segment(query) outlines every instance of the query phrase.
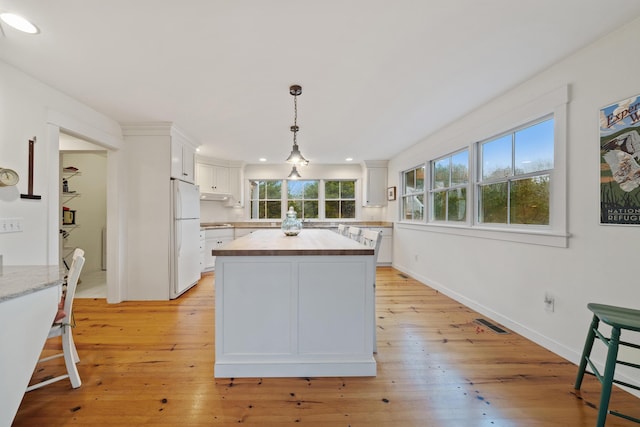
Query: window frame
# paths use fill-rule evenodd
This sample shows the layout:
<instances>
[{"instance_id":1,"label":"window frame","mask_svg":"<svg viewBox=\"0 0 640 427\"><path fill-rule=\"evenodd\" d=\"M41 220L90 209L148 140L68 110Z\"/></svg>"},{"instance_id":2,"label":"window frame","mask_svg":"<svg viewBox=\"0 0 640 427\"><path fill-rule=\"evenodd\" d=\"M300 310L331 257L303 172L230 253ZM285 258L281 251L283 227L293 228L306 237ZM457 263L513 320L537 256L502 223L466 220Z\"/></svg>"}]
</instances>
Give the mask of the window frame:
<instances>
[{"instance_id":1,"label":"window frame","mask_svg":"<svg viewBox=\"0 0 640 427\"><path fill-rule=\"evenodd\" d=\"M552 183L552 178L555 165L548 169L543 169L532 172L516 174L516 141L515 136L517 132L534 127L550 120L554 120L554 133L555 131L555 119L553 114L547 114L547 115L486 139L475 144L476 160L476 176L474 185L476 197L474 222L482 226L491 227L503 227L511 229L516 229L520 228L525 229L532 228L551 229L551 206L549 208L549 224L533 224L511 223L511 191L514 183L527 179L549 176L549 186L551 189ZM502 177L496 177L483 179L483 160L482 149L483 145L502 138L510 135L511 153L511 162L509 175ZM495 223L481 220L483 207L481 197L483 186L497 184L505 183L507 187L506 214L506 223L501 222ZM548 203L551 205L551 195L550 193ZM554 136L554 147L555 145L555 134Z\"/></svg>"},{"instance_id":2,"label":"window frame","mask_svg":"<svg viewBox=\"0 0 640 427\"><path fill-rule=\"evenodd\" d=\"M299 219L305 219L305 221L319 221L340 222L358 221L361 215L360 204L360 197L361 191L359 178L325 178L321 179L303 179L302 181L319 181L318 192L318 218L303 218L299 216ZM285 178L274 179L270 178L263 179L261 178L250 178L246 181L248 184L248 196L249 202L245 204L245 208L248 212L248 216L251 222L272 222L282 220L286 215L289 205L288 191L289 191L289 180ZM354 199L342 199L345 200L354 200L354 218L327 218L325 210L325 182L332 181L353 182L354 188ZM251 188L254 182L268 182L266 181L281 182L281 198L277 200L280 202L280 216L277 218L253 218L251 192ZM276 199L259 199L260 202L271 201L276 201Z\"/></svg>"},{"instance_id":3,"label":"window frame","mask_svg":"<svg viewBox=\"0 0 640 427\"><path fill-rule=\"evenodd\" d=\"M427 173L426 163L422 163L418 165L404 170L400 172L401 180L400 211L400 215L401 221L412 223L425 223L429 210L427 196L428 183L429 179ZM422 195L423 202L422 217L418 219L414 218L413 213L411 216L412 219L407 219L405 210L407 205L406 199L411 198L418 197ZM414 191L410 193L407 192L407 185L406 178L407 174L413 171L414 173L414 183L417 183L417 171L422 168L423 180L422 191Z\"/></svg>"},{"instance_id":4,"label":"window frame","mask_svg":"<svg viewBox=\"0 0 640 427\"><path fill-rule=\"evenodd\" d=\"M326 220L356 220L357 216L357 179L346 179L324 179L321 184L322 204L322 218ZM338 211L340 216L336 218L328 218L326 214L326 202L331 202L338 201L339 205ZM327 182L339 182L339 198L327 198L326 187ZM348 182L353 184L354 192L353 198L342 198L342 183ZM353 202L354 205L353 210L353 217L342 217L342 202L344 201Z\"/></svg>"},{"instance_id":5,"label":"window frame","mask_svg":"<svg viewBox=\"0 0 640 427\"><path fill-rule=\"evenodd\" d=\"M427 228L432 232L497 240L564 248L568 247L569 234L567 227L567 125L569 94L569 85L564 85L543 95L525 100L516 105L506 106L500 112L493 115L494 120L481 114L478 119L471 117L466 129L456 134L456 139L469 148L471 158L469 174L474 178L469 190L469 212L475 212L468 217L474 217L478 204L475 178L477 141L483 141L505 132L506 129L514 129L548 116L554 118L554 167L550 175L551 185L549 191L549 226L508 227L491 224L478 224L474 219L464 225L439 222L424 222L406 221L402 216L402 207L398 207L399 220L396 226L403 230L419 230ZM399 171L399 182L403 182L403 171Z\"/></svg>"},{"instance_id":6,"label":"window frame","mask_svg":"<svg viewBox=\"0 0 640 427\"><path fill-rule=\"evenodd\" d=\"M298 219L303 220L318 220L322 219L321 212L321 197L323 186L320 179L286 179L286 187L283 196L283 200L285 203L287 211L291 203L297 204L298 202L301 204L302 208L300 212L296 209ZM301 183L301 182L305 183L309 182L313 182L317 183L317 198L313 199L309 199L305 198L306 189L303 186L302 194L302 198L289 198L289 191L290 183ZM317 217L312 217L310 218L305 215L305 202L317 202Z\"/></svg>"},{"instance_id":7,"label":"window frame","mask_svg":"<svg viewBox=\"0 0 640 427\"><path fill-rule=\"evenodd\" d=\"M429 205L427 222L436 223L454 224L459 225L469 225L471 220L469 214L470 200L472 200L470 188L471 186L471 166L472 154L468 147L466 147L432 160L429 162L430 168L429 178L430 177L428 194L429 196L428 201ZM464 220L453 220L449 219L449 201L448 196L450 191L464 189L466 193L465 196L465 216ZM453 184L452 175L453 177L452 162L453 158L462 153L466 153L467 157L467 178L465 183L459 184ZM436 163L449 158L449 185L441 188L435 188ZM435 195L445 193L445 219L435 219Z\"/></svg>"},{"instance_id":8,"label":"window frame","mask_svg":"<svg viewBox=\"0 0 640 427\"><path fill-rule=\"evenodd\" d=\"M286 189L286 185L285 180L281 179L249 179L249 217L251 220L266 221L272 221L276 219L281 219L283 216L282 212L283 206L282 208L283 193ZM257 201L259 206L261 202L270 202L280 201L280 209L281 213L279 218L259 218L260 210L258 206L258 217L256 218L253 217L253 211L252 207L254 200L251 196L252 196L251 182L280 182L280 199L270 199L266 197L263 199L258 197Z\"/></svg>"}]
</instances>

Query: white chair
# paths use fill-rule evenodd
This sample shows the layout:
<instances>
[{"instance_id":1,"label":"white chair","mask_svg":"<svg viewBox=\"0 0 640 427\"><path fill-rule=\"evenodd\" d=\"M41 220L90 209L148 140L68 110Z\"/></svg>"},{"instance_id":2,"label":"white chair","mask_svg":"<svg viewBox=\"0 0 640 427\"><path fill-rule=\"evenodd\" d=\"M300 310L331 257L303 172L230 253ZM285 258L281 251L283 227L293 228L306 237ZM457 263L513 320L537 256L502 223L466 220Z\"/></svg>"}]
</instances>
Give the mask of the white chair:
<instances>
[{"instance_id":1,"label":"white chair","mask_svg":"<svg viewBox=\"0 0 640 427\"><path fill-rule=\"evenodd\" d=\"M337 229L338 234L345 236L346 236L348 231L347 227L343 224L339 224L338 227L338 231Z\"/></svg>"},{"instance_id":2,"label":"white chair","mask_svg":"<svg viewBox=\"0 0 640 427\"><path fill-rule=\"evenodd\" d=\"M376 324L375 301L375 293L376 285L375 281L377 260L382 238L382 231L368 230L369 229L362 231L362 243L367 246L374 248L374 272L373 276L374 280L373 286L374 292L374 305L373 314L374 318L373 323L374 327L373 334L373 344L374 352L377 352L377 342L376 335L377 329Z\"/></svg>"},{"instance_id":3,"label":"white chair","mask_svg":"<svg viewBox=\"0 0 640 427\"><path fill-rule=\"evenodd\" d=\"M374 249L374 266L377 262L378 254L381 243L382 237L382 231L379 231L367 229L362 232L362 243Z\"/></svg>"},{"instance_id":4,"label":"white chair","mask_svg":"<svg viewBox=\"0 0 640 427\"><path fill-rule=\"evenodd\" d=\"M79 361L79 359L72 334L72 310L75 293L79 277L85 261L83 249L77 249L74 253L73 260L67 276L66 294L63 295L64 301L63 306L64 316L53 324L48 335L47 339L53 338L59 336L62 338L62 352L51 356L40 359L39 362L47 361L59 357L64 357L67 374L62 375L39 382L28 386L26 390L28 392L69 377L73 389L81 386L81 380L76 365Z\"/></svg>"},{"instance_id":5,"label":"white chair","mask_svg":"<svg viewBox=\"0 0 640 427\"><path fill-rule=\"evenodd\" d=\"M359 242L360 242L362 230L358 227L352 226L350 226L348 230L348 237Z\"/></svg>"}]
</instances>

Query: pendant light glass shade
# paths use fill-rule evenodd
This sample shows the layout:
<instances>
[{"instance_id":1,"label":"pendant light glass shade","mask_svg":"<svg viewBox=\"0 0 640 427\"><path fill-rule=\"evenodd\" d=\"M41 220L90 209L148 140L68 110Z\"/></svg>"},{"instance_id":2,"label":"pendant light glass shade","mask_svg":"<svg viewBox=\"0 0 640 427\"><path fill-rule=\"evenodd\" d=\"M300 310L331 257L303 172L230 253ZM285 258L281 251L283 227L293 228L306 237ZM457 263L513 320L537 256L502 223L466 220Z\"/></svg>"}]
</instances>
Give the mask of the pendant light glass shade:
<instances>
[{"instance_id":1,"label":"pendant light glass shade","mask_svg":"<svg viewBox=\"0 0 640 427\"><path fill-rule=\"evenodd\" d=\"M294 143L292 150L289 156L286 160L289 163L297 164L308 163L308 162L302 155L299 150L297 143Z\"/></svg>"},{"instance_id":2,"label":"pendant light glass shade","mask_svg":"<svg viewBox=\"0 0 640 427\"><path fill-rule=\"evenodd\" d=\"M296 165L294 165L292 169L290 174L288 176L289 179L297 179L301 178L301 175L298 173Z\"/></svg>"}]
</instances>

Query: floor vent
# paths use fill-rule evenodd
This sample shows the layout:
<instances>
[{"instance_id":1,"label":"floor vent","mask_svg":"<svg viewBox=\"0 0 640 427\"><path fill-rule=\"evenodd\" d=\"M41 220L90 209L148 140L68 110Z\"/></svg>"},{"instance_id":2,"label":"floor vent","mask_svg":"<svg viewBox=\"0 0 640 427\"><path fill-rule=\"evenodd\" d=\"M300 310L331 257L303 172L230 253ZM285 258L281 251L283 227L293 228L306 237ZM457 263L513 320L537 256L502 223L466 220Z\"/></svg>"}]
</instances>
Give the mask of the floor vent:
<instances>
[{"instance_id":1,"label":"floor vent","mask_svg":"<svg viewBox=\"0 0 640 427\"><path fill-rule=\"evenodd\" d=\"M407 275L403 273L399 273L398 275L403 278L407 279L410 277L408 276Z\"/></svg>"},{"instance_id":2,"label":"floor vent","mask_svg":"<svg viewBox=\"0 0 640 427\"><path fill-rule=\"evenodd\" d=\"M475 319L475 321L499 334L508 334L509 332L499 327L485 319L481 318L477 318L479 319Z\"/></svg>"}]
</instances>

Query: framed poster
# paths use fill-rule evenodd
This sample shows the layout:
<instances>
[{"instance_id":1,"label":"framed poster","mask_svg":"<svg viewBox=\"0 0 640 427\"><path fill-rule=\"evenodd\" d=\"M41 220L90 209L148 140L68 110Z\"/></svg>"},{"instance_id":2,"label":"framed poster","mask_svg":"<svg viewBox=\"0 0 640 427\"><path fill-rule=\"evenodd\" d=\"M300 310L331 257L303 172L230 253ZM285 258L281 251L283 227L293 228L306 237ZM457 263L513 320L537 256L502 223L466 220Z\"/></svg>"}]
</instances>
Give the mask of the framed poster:
<instances>
[{"instance_id":1,"label":"framed poster","mask_svg":"<svg viewBox=\"0 0 640 427\"><path fill-rule=\"evenodd\" d=\"M394 186L392 187L388 187L387 190L387 200L390 201L395 201L396 199L396 187Z\"/></svg>"},{"instance_id":2,"label":"framed poster","mask_svg":"<svg viewBox=\"0 0 640 427\"><path fill-rule=\"evenodd\" d=\"M600 224L615 224L640 225L640 97L637 95L600 109L600 205L601 209L600 218Z\"/></svg>"}]
</instances>

